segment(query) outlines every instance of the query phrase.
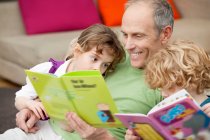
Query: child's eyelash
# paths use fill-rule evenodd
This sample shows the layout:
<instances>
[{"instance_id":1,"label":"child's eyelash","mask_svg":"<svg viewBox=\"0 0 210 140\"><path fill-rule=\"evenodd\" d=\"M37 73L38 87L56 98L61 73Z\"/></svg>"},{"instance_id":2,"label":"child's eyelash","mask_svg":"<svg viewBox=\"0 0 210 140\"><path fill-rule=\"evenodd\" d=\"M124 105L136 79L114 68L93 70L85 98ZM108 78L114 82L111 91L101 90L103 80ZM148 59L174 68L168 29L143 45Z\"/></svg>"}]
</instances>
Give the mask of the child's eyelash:
<instances>
[{"instance_id":1,"label":"child's eyelash","mask_svg":"<svg viewBox=\"0 0 210 140\"><path fill-rule=\"evenodd\" d=\"M93 57L92 58L93 61L97 61L97 59L95 56Z\"/></svg>"}]
</instances>

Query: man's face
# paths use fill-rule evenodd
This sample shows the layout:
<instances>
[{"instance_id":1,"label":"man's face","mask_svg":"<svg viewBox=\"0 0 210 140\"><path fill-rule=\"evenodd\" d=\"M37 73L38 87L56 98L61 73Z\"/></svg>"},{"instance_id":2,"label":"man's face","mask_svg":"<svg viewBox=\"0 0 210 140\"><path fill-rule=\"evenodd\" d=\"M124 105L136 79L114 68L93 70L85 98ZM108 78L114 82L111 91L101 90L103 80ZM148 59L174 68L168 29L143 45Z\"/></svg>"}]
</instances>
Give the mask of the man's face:
<instances>
[{"instance_id":1,"label":"man's face","mask_svg":"<svg viewBox=\"0 0 210 140\"><path fill-rule=\"evenodd\" d=\"M130 61L132 66L136 68L144 68L145 64L150 56L152 55L159 50L162 46L161 39L161 35L159 35L154 23L153 12L151 8L148 4L142 3L138 4L134 4L127 8L123 16L121 29L123 34L123 42L125 46L125 48L129 54L130 56Z\"/></svg>"}]
</instances>

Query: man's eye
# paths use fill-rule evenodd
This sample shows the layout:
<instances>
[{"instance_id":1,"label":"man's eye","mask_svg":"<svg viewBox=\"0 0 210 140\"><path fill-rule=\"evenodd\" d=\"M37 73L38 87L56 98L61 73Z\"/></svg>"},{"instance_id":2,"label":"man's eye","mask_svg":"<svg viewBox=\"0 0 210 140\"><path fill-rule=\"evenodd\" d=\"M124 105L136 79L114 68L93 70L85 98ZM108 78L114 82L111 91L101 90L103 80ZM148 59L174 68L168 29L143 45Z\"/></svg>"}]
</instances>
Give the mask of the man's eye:
<instances>
[{"instance_id":1,"label":"man's eye","mask_svg":"<svg viewBox=\"0 0 210 140\"><path fill-rule=\"evenodd\" d=\"M138 38L142 38L142 35L137 35L134 37Z\"/></svg>"},{"instance_id":2,"label":"man's eye","mask_svg":"<svg viewBox=\"0 0 210 140\"><path fill-rule=\"evenodd\" d=\"M127 34L125 33L123 33L123 37L126 38L127 38Z\"/></svg>"},{"instance_id":3,"label":"man's eye","mask_svg":"<svg viewBox=\"0 0 210 140\"><path fill-rule=\"evenodd\" d=\"M139 38L140 39L145 37L146 36L142 34L138 34L137 33L136 38Z\"/></svg>"}]
</instances>

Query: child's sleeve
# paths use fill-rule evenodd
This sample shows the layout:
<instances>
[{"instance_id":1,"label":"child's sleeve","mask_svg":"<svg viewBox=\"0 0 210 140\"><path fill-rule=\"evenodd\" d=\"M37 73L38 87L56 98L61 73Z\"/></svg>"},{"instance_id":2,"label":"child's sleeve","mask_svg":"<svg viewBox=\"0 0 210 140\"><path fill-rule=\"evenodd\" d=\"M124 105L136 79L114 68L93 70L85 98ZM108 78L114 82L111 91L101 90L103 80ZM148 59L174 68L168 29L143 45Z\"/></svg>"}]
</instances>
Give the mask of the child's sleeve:
<instances>
[{"instance_id":1,"label":"child's sleeve","mask_svg":"<svg viewBox=\"0 0 210 140\"><path fill-rule=\"evenodd\" d=\"M37 98L37 95L29 79L28 78L27 76L26 78L26 85L22 86L22 88L18 91L16 93L16 97L21 96L28 97L29 99L33 99ZM44 73L48 73L51 67L52 67L52 63L50 62L44 62L46 63L42 63L35 66L30 69L31 71Z\"/></svg>"}]
</instances>

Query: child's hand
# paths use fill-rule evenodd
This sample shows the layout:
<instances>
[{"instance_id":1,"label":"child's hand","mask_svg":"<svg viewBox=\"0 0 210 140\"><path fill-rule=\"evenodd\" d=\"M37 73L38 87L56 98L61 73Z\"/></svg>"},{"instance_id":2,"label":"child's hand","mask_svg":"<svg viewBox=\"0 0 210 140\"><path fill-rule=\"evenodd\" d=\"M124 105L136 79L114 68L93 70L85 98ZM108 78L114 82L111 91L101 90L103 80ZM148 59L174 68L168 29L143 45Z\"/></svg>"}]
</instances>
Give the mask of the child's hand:
<instances>
[{"instance_id":1,"label":"child's hand","mask_svg":"<svg viewBox=\"0 0 210 140\"><path fill-rule=\"evenodd\" d=\"M24 131L28 133L34 133L40 129L38 128L40 127L36 126L36 124L39 120L33 112L32 110L28 109L23 109L19 111L16 115L16 123L17 127L18 127Z\"/></svg>"},{"instance_id":2,"label":"child's hand","mask_svg":"<svg viewBox=\"0 0 210 140\"><path fill-rule=\"evenodd\" d=\"M135 135L132 130L127 129L125 137L125 140L140 140L140 137L136 136Z\"/></svg>"},{"instance_id":3,"label":"child's hand","mask_svg":"<svg viewBox=\"0 0 210 140\"><path fill-rule=\"evenodd\" d=\"M205 104L202 108L202 109L204 112L204 114L205 112L207 116L210 117L210 103Z\"/></svg>"},{"instance_id":4,"label":"child's hand","mask_svg":"<svg viewBox=\"0 0 210 140\"><path fill-rule=\"evenodd\" d=\"M34 112L34 113L39 119L42 118L40 119L45 120L46 118L47 117L48 117L43 105L42 104L40 101L34 100L28 100L26 103L27 107Z\"/></svg>"}]
</instances>

